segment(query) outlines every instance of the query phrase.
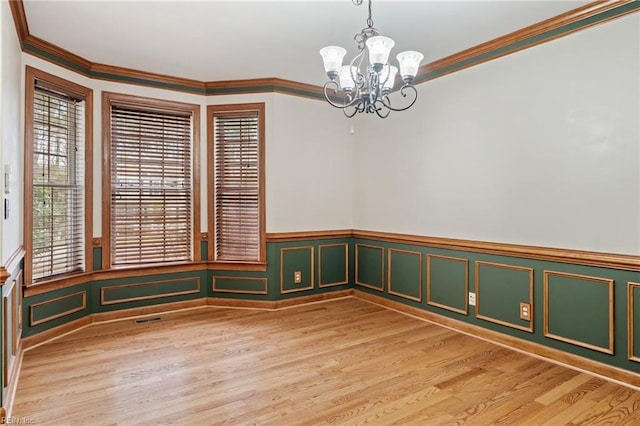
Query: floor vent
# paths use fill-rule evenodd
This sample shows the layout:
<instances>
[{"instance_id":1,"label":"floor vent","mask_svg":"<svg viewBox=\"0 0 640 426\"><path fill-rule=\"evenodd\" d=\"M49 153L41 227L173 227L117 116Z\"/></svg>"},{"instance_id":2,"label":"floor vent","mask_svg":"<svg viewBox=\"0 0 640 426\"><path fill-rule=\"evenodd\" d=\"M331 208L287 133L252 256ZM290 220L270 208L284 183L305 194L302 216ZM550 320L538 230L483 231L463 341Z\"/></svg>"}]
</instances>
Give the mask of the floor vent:
<instances>
[{"instance_id":1,"label":"floor vent","mask_svg":"<svg viewBox=\"0 0 640 426\"><path fill-rule=\"evenodd\" d=\"M152 322L157 322L162 320L162 318L160 317L155 317L151 318L137 319L135 321L136 324L140 324Z\"/></svg>"}]
</instances>

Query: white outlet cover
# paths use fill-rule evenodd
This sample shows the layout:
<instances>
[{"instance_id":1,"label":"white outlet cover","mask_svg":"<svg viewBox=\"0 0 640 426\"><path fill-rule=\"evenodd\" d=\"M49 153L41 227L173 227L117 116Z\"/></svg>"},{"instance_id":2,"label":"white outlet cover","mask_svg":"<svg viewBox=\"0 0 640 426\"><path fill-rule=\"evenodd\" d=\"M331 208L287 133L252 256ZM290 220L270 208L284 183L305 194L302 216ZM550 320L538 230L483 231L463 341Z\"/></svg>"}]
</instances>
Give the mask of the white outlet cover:
<instances>
[{"instance_id":1,"label":"white outlet cover","mask_svg":"<svg viewBox=\"0 0 640 426\"><path fill-rule=\"evenodd\" d=\"M471 292L468 295L468 301L469 305L474 306L476 305L476 294Z\"/></svg>"}]
</instances>

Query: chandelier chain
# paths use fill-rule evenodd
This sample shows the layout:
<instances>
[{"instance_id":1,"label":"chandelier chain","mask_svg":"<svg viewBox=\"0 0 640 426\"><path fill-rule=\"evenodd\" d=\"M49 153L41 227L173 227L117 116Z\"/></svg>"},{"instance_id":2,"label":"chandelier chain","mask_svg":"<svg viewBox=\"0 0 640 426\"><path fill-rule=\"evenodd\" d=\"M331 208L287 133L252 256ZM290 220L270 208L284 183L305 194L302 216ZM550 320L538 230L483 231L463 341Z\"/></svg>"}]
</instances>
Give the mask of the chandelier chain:
<instances>
[{"instance_id":1,"label":"chandelier chain","mask_svg":"<svg viewBox=\"0 0 640 426\"><path fill-rule=\"evenodd\" d=\"M373 28L372 9L372 1L370 0L368 2L368 15L367 24L369 28Z\"/></svg>"}]
</instances>

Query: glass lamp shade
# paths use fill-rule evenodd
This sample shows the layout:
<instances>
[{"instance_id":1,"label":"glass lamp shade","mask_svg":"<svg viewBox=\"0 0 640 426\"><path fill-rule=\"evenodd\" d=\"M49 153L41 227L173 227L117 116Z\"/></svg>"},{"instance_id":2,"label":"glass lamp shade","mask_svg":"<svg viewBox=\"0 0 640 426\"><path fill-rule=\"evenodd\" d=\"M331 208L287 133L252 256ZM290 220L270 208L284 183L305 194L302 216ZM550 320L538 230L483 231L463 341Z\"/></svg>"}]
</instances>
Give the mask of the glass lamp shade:
<instances>
[{"instance_id":1,"label":"glass lamp shade","mask_svg":"<svg viewBox=\"0 0 640 426\"><path fill-rule=\"evenodd\" d=\"M380 82L385 90L389 90L393 88L395 82L395 78L398 71L398 68L394 66L385 66L382 70L380 74Z\"/></svg>"},{"instance_id":2,"label":"glass lamp shade","mask_svg":"<svg viewBox=\"0 0 640 426\"><path fill-rule=\"evenodd\" d=\"M369 51L369 60L375 71L380 72L383 66L387 63L390 52L395 43L392 39L382 36L375 36L366 40L366 46Z\"/></svg>"},{"instance_id":3,"label":"glass lamp shade","mask_svg":"<svg viewBox=\"0 0 640 426\"><path fill-rule=\"evenodd\" d=\"M338 46L327 46L320 50L320 54L323 59L325 70L332 80L336 76L337 76L341 69L343 59L347 51L343 48Z\"/></svg>"},{"instance_id":4,"label":"glass lamp shade","mask_svg":"<svg viewBox=\"0 0 640 426\"><path fill-rule=\"evenodd\" d=\"M355 87L355 82L353 77L358 75L358 68L355 66L351 66L345 65L341 67L341 71L339 77L340 86L343 90L348 91L352 91Z\"/></svg>"},{"instance_id":5,"label":"glass lamp shade","mask_svg":"<svg viewBox=\"0 0 640 426\"><path fill-rule=\"evenodd\" d=\"M406 82L407 78L411 82L416 75L418 71L419 65L422 60L424 56L420 53L415 51L405 51L397 54L397 59L399 63L400 69L400 73L402 77Z\"/></svg>"}]
</instances>

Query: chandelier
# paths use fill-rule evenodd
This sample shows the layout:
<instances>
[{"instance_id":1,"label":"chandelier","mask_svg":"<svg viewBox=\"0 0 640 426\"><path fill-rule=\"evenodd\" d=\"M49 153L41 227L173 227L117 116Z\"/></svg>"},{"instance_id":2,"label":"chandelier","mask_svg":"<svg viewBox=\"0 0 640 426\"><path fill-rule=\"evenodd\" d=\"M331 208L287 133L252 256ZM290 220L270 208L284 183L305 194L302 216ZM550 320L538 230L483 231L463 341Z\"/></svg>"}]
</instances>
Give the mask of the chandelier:
<instances>
[{"instance_id":1,"label":"chandelier","mask_svg":"<svg viewBox=\"0 0 640 426\"><path fill-rule=\"evenodd\" d=\"M401 51L397 56L402 84L399 91L402 98L406 98L402 107L392 107L389 96L394 86L398 68L388 63L390 52L395 43L391 38L380 36L378 30L373 27L371 0L368 0L368 12L367 27L353 37L359 51L348 65L341 65L347 50L338 46L327 46L320 51L329 80L323 86L325 98L332 106L343 110L344 114L351 119L357 113L374 113L384 119L393 111L403 111L411 107L417 99L417 91L412 83L417 73L420 62L424 57L421 53L414 51ZM351 0L358 7L365 0ZM364 62L366 52L368 61Z\"/></svg>"}]
</instances>

